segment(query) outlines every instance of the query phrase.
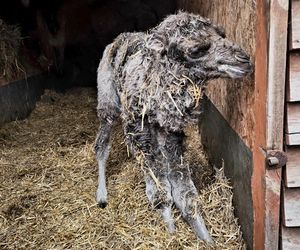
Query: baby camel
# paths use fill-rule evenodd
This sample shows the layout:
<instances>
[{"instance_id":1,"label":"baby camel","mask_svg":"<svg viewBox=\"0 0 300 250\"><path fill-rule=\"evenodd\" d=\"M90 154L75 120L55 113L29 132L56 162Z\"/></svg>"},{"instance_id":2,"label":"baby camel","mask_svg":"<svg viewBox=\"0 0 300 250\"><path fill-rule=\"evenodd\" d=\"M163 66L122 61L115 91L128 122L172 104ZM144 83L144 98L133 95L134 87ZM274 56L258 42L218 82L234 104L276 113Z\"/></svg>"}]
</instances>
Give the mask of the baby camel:
<instances>
[{"instance_id":1,"label":"baby camel","mask_svg":"<svg viewBox=\"0 0 300 250\"><path fill-rule=\"evenodd\" d=\"M147 196L151 204L159 211L167 225L169 232L175 232L175 227L170 206L174 203L198 237L211 244L212 240L201 217L197 212L197 205L196 201L198 193L192 180L188 166L182 161L184 136L183 128L188 124L197 122L201 107L201 91L205 89L208 80L221 77L226 78L241 78L252 72L252 67L249 56L237 45L225 38L224 29L213 24L209 20L194 14L180 12L169 16L156 27L146 33L123 33L116 38L113 43L106 47L98 69L98 105L97 110L100 121L100 126L95 147L99 170L99 185L97 191L97 201L100 207L105 207L107 203L107 194L105 172L105 167L110 147L110 136L112 127L117 118L121 115L127 144L135 156L142 160L143 165Z\"/></svg>"}]
</instances>

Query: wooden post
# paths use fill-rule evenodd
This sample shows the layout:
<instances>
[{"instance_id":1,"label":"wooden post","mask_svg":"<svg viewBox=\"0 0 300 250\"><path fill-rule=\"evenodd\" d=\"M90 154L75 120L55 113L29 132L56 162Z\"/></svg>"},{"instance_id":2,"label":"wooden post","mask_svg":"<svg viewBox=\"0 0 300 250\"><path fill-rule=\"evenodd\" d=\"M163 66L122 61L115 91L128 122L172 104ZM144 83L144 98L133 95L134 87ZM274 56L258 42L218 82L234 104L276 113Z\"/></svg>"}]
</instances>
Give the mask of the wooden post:
<instances>
[{"instance_id":1,"label":"wooden post","mask_svg":"<svg viewBox=\"0 0 300 250\"><path fill-rule=\"evenodd\" d=\"M289 4L289 0L270 0L270 7L269 32L268 75L267 100L267 126L266 149L283 151L283 137L285 92L287 51L288 10ZM277 169L266 169L266 198L265 237L265 249L278 249L279 245L279 240L280 222L279 218L280 210L281 179L282 172L281 168Z\"/></svg>"},{"instance_id":2,"label":"wooden post","mask_svg":"<svg viewBox=\"0 0 300 250\"><path fill-rule=\"evenodd\" d=\"M265 221L265 178L264 180L265 172L265 153L263 149L266 145L266 111L267 81L268 49L268 16L265 14L268 13L268 5L266 0L259 0L256 7L257 19L257 24L256 35L255 80L255 127L254 136L255 144L253 150L253 167L252 186L253 208L253 223L253 249L264 249L264 245L265 233L264 229Z\"/></svg>"},{"instance_id":3,"label":"wooden post","mask_svg":"<svg viewBox=\"0 0 300 250\"><path fill-rule=\"evenodd\" d=\"M284 108L286 66L287 35L288 19L288 0L261 0L257 2L257 25L256 48L255 96L255 145L253 151L254 165L252 181L252 188L254 212L254 244L253 249L264 249L269 250L278 249L279 245L279 239L280 223L279 219L280 205L281 169L266 169L266 156L267 150L282 150L283 140Z\"/></svg>"}]
</instances>

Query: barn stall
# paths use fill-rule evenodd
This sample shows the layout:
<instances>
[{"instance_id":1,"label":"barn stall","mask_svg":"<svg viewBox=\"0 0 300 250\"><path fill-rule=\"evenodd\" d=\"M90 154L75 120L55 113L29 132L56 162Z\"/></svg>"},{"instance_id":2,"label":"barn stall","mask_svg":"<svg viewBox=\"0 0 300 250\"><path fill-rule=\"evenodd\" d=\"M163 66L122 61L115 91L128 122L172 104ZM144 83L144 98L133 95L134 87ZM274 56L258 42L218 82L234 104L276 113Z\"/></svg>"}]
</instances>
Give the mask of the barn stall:
<instances>
[{"instance_id":1,"label":"barn stall","mask_svg":"<svg viewBox=\"0 0 300 250\"><path fill-rule=\"evenodd\" d=\"M281 226L280 220L281 170L284 160L276 164L276 160L283 158L284 93L288 18L288 1L245 1L235 0L225 1L131 1L78 1L74 0L56 1L18 1L1 2L0 12L11 37L14 57L9 65L10 70L4 70L1 79L0 95L1 149L1 220L0 245L5 248L88 248L141 249L156 248L161 249L206 248L205 244L197 240L190 230L180 219L176 220L178 228L175 235L168 235L159 217L148 204L144 191L143 179L136 162L128 156L124 145L120 126L116 126L113 141L113 152L110 157L108 171L110 202L106 210L101 210L96 206L95 197L97 170L93 147L98 124L96 116L96 69L104 47L118 34L125 31L143 31L156 25L166 15L180 9L200 14L223 26L228 37L238 43L250 54L256 69L254 74L244 80L216 80L209 85L206 98L202 101L205 108L199 128L188 128L188 152L185 157L193 169L193 178L200 192L199 202L207 225L216 243L215 249L276 249L285 242L280 238ZM283 239L287 238L292 247L296 238L283 233L288 231L282 226ZM227 179L218 171L214 167L223 168ZM269 168L267 159L275 160L275 164Z\"/></svg>"}]
</instances>

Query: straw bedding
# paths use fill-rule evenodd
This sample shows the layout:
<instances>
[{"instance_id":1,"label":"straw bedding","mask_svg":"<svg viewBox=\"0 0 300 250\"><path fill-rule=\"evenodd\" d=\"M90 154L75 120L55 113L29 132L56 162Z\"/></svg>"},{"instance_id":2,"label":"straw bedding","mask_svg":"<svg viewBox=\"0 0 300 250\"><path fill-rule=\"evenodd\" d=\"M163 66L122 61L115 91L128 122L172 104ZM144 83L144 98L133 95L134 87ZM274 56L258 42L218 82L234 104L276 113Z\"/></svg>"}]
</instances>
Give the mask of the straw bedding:
<instances>
[{"instance_id":1,"label":"straw bedding","mask_svg":"<svg viewBox=\"0 0 300 250\"><path fill-rule=\"evenodd\" d=\"M17 77L23 70L19 64L19 58L18 54L21 43L22 38L21 36L21 32L19 27L15 25L9 25L5 23L1 18L0 21L0 79L3 78L7 80L11 80Z\"/></svg>"},{"instance_id":2,"label":"straw bedding","mask_svg":"<svg viewBox=\"0 0 300 250\"><path fill-rule=\"evenodd\" d=\"M7 124L0 129L0 248L5 249L166 249L209 249L204 243L198 240L181 218L179 213L175 212L177 231L172 235L168 235L158 213L151 208L145 194L145 186L140 168L134 159L128 157L120 125L116 126L113 139L113 147L109 160L107 173L108 179L109 206L102 210L96 206L95 195L97 180L97 169L93 147L98 124L96 116L96 91L89 89L73 89L64 94L60 94L50 91L46 92L34 111L28 119ZM196 128L190 128L186 131L189 136L185 158L191 165L196 185L200 189L199 204L203 212L203 216L216 244L212 249L245 249L237 219L233 216L232 191L229 183L221 171L215 171L208 165L200 145Z\"/></svg>"}]
</instances>

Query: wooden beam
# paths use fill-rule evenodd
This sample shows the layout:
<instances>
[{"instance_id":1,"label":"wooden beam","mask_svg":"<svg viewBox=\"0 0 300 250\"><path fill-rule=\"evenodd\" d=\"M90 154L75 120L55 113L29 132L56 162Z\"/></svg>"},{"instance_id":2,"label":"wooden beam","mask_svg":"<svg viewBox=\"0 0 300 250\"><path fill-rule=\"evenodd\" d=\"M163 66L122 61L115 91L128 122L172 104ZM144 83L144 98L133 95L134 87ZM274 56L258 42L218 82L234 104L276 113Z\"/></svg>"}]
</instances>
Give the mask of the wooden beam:
<instances>
[{"instance_id":1,"label":"wooden beam","mask_svg":"<svg viewBox=\"0 0 300 250\"><path fill-rule=\"evenodd\" d=\"M265 158L264 151L261 149L266 147L266 106L267 86L268 44L268 13L268 6L267 1L256 1L256 16L257 14L256 32L256 43L255 68L260 70L255 70L255 103L254 108L255 122L254 133L253 164L252 189L254 221L253 228L253 245L252 249L264 249L265 239L265 177Z\"/></svg>"},{"instance_id":2,"label":"wooden beam","mask_svg":"<svg viewBox=\"0 0 300 250\"><path fill-rule=\"evenodd\" d=\"M286 127L286 133L290 134L293 133L300 133L300 103L296 102L298 103L287 103L287 108Z\"/></svg>"},{"instance_id":3,"label":"wooden beam","mask_svg":"<svg viewBox=\"0 0 300 250\"><path fill-rule=\"evenodd\" d=\"M300 53L296 52L291 52L289 58L289 80L287 86L287 101L291 102L300 101Z\"/></svg>"},{"instance_id":4,"label":"wooden beam","mask_svg":"<svg viewBox=\"0 0 300 250\"><path fill-rule=\"evenodd\" d=\"M297 134L286 134L286 144L290 146L295 146L300 145L300 133L295 133Z\"/></svg>"},{"instance_id":5,"label":"wooden beam","mask_svg":"<svg viewBox=\"0 0 300 250\"><path fill-rule=\"evenodd\" d=\"M300 228L289 228L282 226L282 234L281 249L284 250L294 250L299 249L300 243Z\"/></svg>"},{"instance_id":6,"label":"wooden beam","mask_svg":"<svg viewBox=\"0 0 300 250\"><path fill-rule=\"evenodd\" d=\"M300 147L287 147L286 150L286 152L288 160L286 165L285 178L285 183L287 187L300 187Z\"/></svg>"},{"instance_id":7,"label":"wooden beam","mask_svg":"<svg viewBox=\"0 0 300 250\"><path fill-rule=\"evenodd\" d=\"M289 0L270 0L270 7L269 31L268 74L267 101L267 125L266 149L277 150L282 150L284 129L284 107L285 101L286 63L287 41L288 19L288 14ZM281 172L281 169L267 169L266 174L266 188L265 205L266 209L265 224L265 242L264 249L268 250L278 249L280 225L279 215L280 211Z\"/></svg>"},{"instance_id":8,"label":"wooden beam","mask_svg":"<svg viewBox=\"0 0 300 250\"><path fill-rule=\"evenodd\" d=\"M290 40L290 49L299 49L300 47L300 1L298 0L292 0L291 3L291 16L290 33L291 31Z\"/></svg>"},{"instance_id":9,"label":"wooden beam","mask_svg":"<svg viewBox=\"0 0 300 250\"><path fill-rule=\"evenodd\" d=\"M300 208L300 188L284 188L283 191L284 202L283 207L283 221L285 226L288 227L300 227L300 212L299 214Z\"/></svg>"}]
</instances>

